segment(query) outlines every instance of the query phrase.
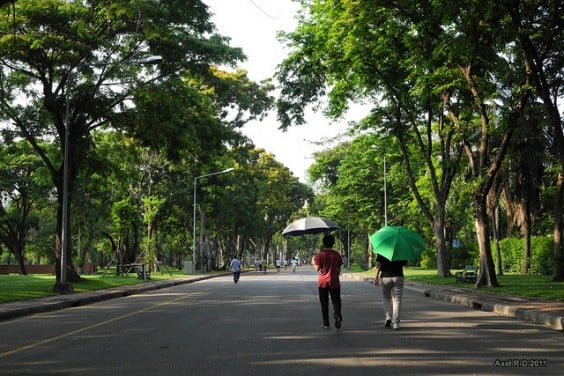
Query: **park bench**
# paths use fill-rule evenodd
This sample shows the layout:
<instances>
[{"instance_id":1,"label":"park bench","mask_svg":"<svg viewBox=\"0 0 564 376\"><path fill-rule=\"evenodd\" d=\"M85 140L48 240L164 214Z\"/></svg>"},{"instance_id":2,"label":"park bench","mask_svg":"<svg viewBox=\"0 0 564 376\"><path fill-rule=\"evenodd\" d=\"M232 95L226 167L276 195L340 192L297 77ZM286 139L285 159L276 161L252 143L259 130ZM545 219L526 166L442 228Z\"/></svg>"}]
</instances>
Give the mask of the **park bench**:
<instances>
[{"instance_id":1,"label":"park bench","mask_svg":"<svg viewBox=\"0 0 564 376\"><path fill-rule=\"evenodd\" d=\"M456 282L459 283L476 283L479 268L478 266L470 265L466 265L463 271L459 271L455 273Z\"/></svg>"}]
</instances>

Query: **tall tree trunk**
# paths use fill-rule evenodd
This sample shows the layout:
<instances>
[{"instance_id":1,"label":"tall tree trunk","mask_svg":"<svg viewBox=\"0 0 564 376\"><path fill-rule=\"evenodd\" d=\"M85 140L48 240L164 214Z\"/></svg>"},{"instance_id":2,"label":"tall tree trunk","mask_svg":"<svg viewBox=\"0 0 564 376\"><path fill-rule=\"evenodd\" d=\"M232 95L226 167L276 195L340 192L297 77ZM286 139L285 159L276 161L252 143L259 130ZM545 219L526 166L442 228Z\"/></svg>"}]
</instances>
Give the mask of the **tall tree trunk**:
<instances>
[{"instance_id":1,"label":"tall tree trunk","mask_svg":"<svg viewBox=\"0 0 564 376\"><path fill-rule=\"evenodd\" d=\"M478 195L476 201L475 224L479 248L480 260L480 266L479 275L476 282L476 288L483 287L500 287L494 272L495 268L491 251L487 209L487 205L485 195Z\"/></svg>"},{"instance_id":2,"label":"tall tree trunk","mask_svg":"<svg viewBox=\"0 0 564 376\"><path fill-rule=\"evenodd\" d=\"M262 266L266 268L269 260L268 255L269 250L271 243L271 239L270 232L268 232L268 234L264 240L263 258L265 261L264 265Z\"/></svg>"},{"instance_id":3,"label":"tall tree trunk","mask_svg":"<svg viewBox=\"0 0 564 376\"><path fill-rule=\"evenodd\" d=\"M368 245L362 249L368 249L367 262L367 266L370 270L374 264L374 252L373 252L370 240L370 234L368 231L364 231L365 235L365 244Z\"/></svg>"},{"instance_id":4,"label":"tall tree trunk","mask_svg":"<svg viewBox=\"0 0 564 376\"><path fill-rule=\"evenodd\" d=\"M553 281L560 282L564 281L564 247L562 237L564 229L563 209L564 203L564 173L559 173L556 188L557 186L555 201L554 215L555 221L554 223L553 240L554 266Z\"/></svg>"},{"instance_id":5,"label":"tall tree trunk","mask_svg":"<svg viewBox=\"0 0 564 376\"><path fill-rule=\"evenodd\" d=\"M66 275L65 282L73 283L80 282L81 278L75 270L72 255L71 226L71 199L70 188L69 191L67 205L66 247L66 254L65 261ZM56 258L56 279L57 283L61 283L61 257L63 248L62 237L62 215L63 209L62 188L58 199L57 222L57 235L55 240Z\"/></svg>"},{"instance_id":6,"label":"tall tree trunk","mask_svg":"<svg viewBox=\"0 0 564 376\"><path fill-rule=\"evenodd\" d=\"M452 275L450 272L449 251L446 245L444 215L437 214L433 222L433 231L435 236L436 242L435 242L437 250L436 257L438 269L437 273L439 277L449 277ZM437 211L441 211L439 207Z\"/></svg>"},{"instance_id":7,"label":"tall tree trunk","mask_svg":"<svg viewBox=\"0 0 564 376\"><path fill-rule=\"evenodd\" d=\"M23 234L19 234L15 240L16 247L15 251L15 255L18 266L19 264L20 274L23 275L27 275L27 272L25 266L25 260L24 256L25 246L25 242L21 239L26 236Z\"/></svg>"},{"instance_id":8,"label":"tall tree trunk","mask_svg":"<svg viewBox=\"0 0 564 376\"><path fill-rule=\"evenodd\" d=\"M500 236L499 225L499 205L496 204L492 212L492 230L494 242L496 250L497 263L496 266L496 275L503 275L503 261L499 241Z\"/></svg>"},{"instance_id":9,"label":"tall tree trunk","mask_svg":"<svg viewBox=\"0 0 564 376\"><path fill-rule=\"evenodd\" d=\"M520 208L522 221L521 226L521 234L523 238L524 245L523 254L523 259L521 269L521 274L524 275L528 274L531 262L531 214L530 212L528 194L526 194L521 203Z\"/></svg>"}]
</instances>

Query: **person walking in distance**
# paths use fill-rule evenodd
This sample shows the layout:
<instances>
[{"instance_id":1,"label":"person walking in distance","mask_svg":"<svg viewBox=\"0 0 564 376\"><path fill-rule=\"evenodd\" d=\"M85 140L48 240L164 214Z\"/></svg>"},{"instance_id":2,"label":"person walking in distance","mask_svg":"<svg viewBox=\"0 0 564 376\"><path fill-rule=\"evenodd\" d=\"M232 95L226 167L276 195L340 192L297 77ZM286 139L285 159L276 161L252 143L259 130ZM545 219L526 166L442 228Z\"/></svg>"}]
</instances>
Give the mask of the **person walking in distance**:
<instances>
[{"instance_id":1,"label":"person walking in distance","mask_svg":"<svg viewBox=\"0 0 564 376\"><path fill-rule=\"evenodd\" d=\"M292 268L292 272L296 273L296 269L298 264L298 261L294 256L291 261Z\"/></svg>"},{"instance_id":2,"label":"person walking in distance","mask_svg":"<svg viewBox=\"0 0 564 376\"><path fill-rule=\"evenodd\" d=\"M237 283L238 283L240 277L241 265L240 261L238 260L237 255L235 255L230 264L233 274L234 282Z\"/></svg>"},{"instance_id":3,"label":"person walking in distance","mask_svg":"<svg viewBox=\"0 0 564 376\"><path fill-rule=\"evenodd\" d=\"M335 242L335 238L331 235L325 235L322 240L323 244L323 248L311 259L315 270L319 272L318 281L318 291L322 314L323 324L323 328L330 328L329 317L329 296L333 306L333 316L335 320L335 327L340 328L343 320L341 311L340 274L340 268L344 264L340 254L332 248Z\"/></svg>"},{"instance_id":4,"label":"person walking in distance","mask_svg":"<svg viewBox=\"0 0 564 376\"><path fill-rule=\"evenodd\" d=\"M395 330L400 329L400 318L402 298L404 283L403 267L407 264L407 260L391 261L378 254L376 258L376 272L374 284L377 288L381 283L383 288L383 306L385 317L385 328L391 328Z\"/></svg>"}]
</instances>

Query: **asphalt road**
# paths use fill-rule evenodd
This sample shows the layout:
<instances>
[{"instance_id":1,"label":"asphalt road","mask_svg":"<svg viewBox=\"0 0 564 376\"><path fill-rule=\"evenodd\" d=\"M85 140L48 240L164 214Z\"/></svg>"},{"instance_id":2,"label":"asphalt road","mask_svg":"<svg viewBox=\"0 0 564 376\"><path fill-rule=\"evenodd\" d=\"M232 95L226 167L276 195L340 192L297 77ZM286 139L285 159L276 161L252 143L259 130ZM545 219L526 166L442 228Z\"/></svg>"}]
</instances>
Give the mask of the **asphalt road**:
<instances>
[{"instance_id":1,"label":"asphalt road","mask_svg":"<svg viewBox=\"0 0 564 376\"><path fill-rule=\"evenodd\" d=\"M564 368L563 333L525 322L430 299L405 290L401 329L397 331L383 328L381 291L369 284L347 279L342 280L343 314L344 320L342 329L322 329L316 284L316 272L302 267L294 274L290 269L280 272L270 271L266 274L252 272L243 274L239 284L234 284L231 277L225 276L82 306L0 322L0 375L341 375L526 375L561 375Z\"/></svg>"}]
</instances>

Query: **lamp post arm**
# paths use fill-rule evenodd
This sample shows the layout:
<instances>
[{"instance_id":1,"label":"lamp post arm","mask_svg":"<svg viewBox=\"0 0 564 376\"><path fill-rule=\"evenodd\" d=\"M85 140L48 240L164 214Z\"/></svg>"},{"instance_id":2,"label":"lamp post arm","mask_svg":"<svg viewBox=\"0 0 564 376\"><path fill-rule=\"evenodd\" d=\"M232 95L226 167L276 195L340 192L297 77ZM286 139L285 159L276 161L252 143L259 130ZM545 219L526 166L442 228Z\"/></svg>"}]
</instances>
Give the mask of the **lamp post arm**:
<instances>
[{"instance_id":1,"label":"lamp post arm","mask_svg":"<svg viewBox=\"0 0 564 376\"><path fill-rule=\"evenodd\" d=\"M222 171L210 173L198 176L194 179L194 183L196 186L196 183L197 179L201 178L206 177L217 175L229 172L234 170L234 168L229 168L227 169Z\"/></svg>"}]
</instances>

